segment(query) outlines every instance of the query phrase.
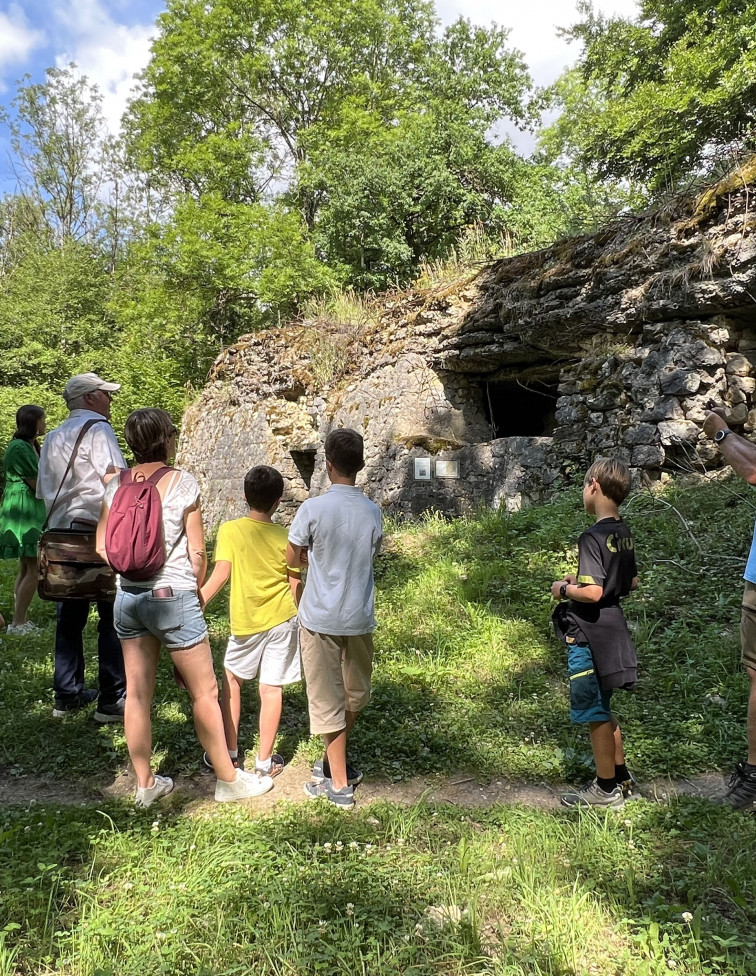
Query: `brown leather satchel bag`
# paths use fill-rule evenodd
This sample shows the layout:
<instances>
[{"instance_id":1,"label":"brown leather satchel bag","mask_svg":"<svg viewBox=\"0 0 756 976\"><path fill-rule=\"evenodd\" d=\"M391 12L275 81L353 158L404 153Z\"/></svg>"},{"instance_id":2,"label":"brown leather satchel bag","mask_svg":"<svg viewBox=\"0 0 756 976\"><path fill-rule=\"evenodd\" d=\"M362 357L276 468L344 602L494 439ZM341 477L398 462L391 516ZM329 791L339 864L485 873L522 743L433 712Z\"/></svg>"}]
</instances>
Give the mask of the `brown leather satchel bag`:
<instances>
[{"instance_id":1,"label":"brown leather satchel bag","mask_svg":"<svg viewBox=\"0 0 756 976\"><path fill-rule=\"evenodd\" d=\"M83 425L76 440L69 462L47 517L38 545L38 594L41 599L53 601L74 600L113 601L116 593L115 573L96 551L96 524L75 521L70 527L49 529L47 525L55 508L62 487L71 470L83 437L92 426L100 421L90 420Z\"/></svg>"}]
</instances>

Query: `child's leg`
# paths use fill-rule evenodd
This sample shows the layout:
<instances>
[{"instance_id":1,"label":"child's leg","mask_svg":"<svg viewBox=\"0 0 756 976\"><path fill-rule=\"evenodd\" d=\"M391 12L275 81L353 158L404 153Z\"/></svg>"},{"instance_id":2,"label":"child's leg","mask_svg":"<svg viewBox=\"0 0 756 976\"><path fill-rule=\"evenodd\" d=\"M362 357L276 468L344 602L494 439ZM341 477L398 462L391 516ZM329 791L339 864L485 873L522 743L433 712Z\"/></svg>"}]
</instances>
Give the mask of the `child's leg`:
<instances>
[{"instance_id":1,"label":"child's leg","mask_svg":"<svg viewBox=\"0 0 756 976\"><path fill-rule=\"evenodd\" d=\"M227 747L231 753L238 752L238 734L240 721L241 703L241 688L243 680L225 668L221 693L221 708Z\"/></svg>"},{"instance_id":2,"label":"child's leg","mask_svg":"<svg viewBox=\"0 0 756 976\"><path fill-rule=\"evenodd\" d=\"M612 716L612 720L613 734L615 746L615 751L614 760L615 766L625 766L625 759L624 748L621 730L619 724L614 716Z\"/></svg>"},{"instance_id":3,"label":"child's leg","mask_svg":"<svg viewBox=\"0 0 756 976\"><path fill-rule=\"evenodd\" d=\"M339 790L347 785L346 761L348 736L354 726L359 713L346 710L345 715L346 727L336 733L328 733L323 736L325 749L325 757L329 762L332 783L335 789Z\"/></svg>"},{"instance_id":4,"label":"child's leg","mask_svg":"<svg viewBox=\"0 0 756 976\"><path fill-rule=\"evenodd\" d=\"M263 762L267 761L271 756L280 721L282 710L282 687L260 682L259 687L260 702L259 731L260 738L258 759Z\"/></svg>"},{"instance_id":5,"label":"child's leg","mask_svg":"<svg viewBox=\"0 0 756 976\"><path fill-rule=\"evenodd\" d=\"M590 735L597 777L604 780L615 780L615 758L616 748L614 723L612 719L607 721L590 723Z\"/></svg>"}]
</instances>

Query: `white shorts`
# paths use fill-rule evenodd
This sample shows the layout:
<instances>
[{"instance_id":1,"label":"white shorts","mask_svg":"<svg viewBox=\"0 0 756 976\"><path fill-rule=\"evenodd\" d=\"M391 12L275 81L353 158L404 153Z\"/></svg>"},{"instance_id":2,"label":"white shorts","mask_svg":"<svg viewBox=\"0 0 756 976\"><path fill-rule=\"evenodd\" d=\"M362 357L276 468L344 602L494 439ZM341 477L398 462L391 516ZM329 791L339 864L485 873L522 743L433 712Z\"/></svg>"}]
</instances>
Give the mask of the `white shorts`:
<instances>
[{"instance_id":1,"label":"white shorts","mask_svg":"<svg viewBox=\"0 0 756 976\"><path fill-rule=\"evenodd\" d=\"M280 687L301 680L301 668L298 641L298 620L296 616L268 630L254 635L240 636L231 635L228 642L223 666L238 678L248 680L259 676L259 682Z\"/></svg>"}]
</instances>

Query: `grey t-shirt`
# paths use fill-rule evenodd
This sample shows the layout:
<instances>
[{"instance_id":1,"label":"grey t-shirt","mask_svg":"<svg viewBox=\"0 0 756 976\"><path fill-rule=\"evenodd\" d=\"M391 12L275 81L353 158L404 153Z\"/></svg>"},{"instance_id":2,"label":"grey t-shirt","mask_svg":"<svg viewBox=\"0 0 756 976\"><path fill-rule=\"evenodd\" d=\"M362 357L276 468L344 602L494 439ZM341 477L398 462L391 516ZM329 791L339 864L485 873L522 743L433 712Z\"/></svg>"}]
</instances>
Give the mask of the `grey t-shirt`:
<instances>
[{"instance_id":1,"label":"grey t-shirt","mask_svg":"<svg viewBox=\"0 0 756 976\"><path fill-rule=\"evenodd\" d=\"M382 536L381 509L363 495L362 488L334 483L324 495L306 500L298 510L289 530L289 541L294 545L309 549L309 563L306 582L299 609L300 621L307 629L336 636L351 636L369 633L375 630L373 560L379 549Z\"/></svg>"}]
</instances>

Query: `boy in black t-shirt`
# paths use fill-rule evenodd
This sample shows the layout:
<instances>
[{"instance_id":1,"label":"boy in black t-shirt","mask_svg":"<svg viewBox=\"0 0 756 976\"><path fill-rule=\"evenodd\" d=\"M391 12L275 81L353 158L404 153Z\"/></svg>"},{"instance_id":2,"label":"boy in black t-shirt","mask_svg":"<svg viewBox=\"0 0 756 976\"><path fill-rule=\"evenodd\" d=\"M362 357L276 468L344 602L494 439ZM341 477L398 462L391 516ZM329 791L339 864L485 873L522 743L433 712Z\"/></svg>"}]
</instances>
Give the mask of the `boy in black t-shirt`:
<instances>
[{"instance_id":1,"label":"boy in black t-shirt","mask_svg":"<svg viewBox=\"0 0 756 976\"><path fill-rule=\"evenodd\" d=\"M611 695L616 688L631 689L637 678L636 653L619 601L638 585L633 539L629 529L619 515L619 506L629 494L631 482L629 469L622 462L601 458L591 466L584 480L583 501L586 512L596 517L596 523L579 537L578 575L555 581L551 586L552 597L570 603L560 603L554 614L555 630L567 643L571 714L573 722L588 724L597 776L585 789L563 795L562 803L567 806L622 807L635 782L626 767L620 728L610 709Z\"/></svg>"}]
</instances>

